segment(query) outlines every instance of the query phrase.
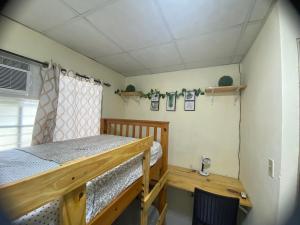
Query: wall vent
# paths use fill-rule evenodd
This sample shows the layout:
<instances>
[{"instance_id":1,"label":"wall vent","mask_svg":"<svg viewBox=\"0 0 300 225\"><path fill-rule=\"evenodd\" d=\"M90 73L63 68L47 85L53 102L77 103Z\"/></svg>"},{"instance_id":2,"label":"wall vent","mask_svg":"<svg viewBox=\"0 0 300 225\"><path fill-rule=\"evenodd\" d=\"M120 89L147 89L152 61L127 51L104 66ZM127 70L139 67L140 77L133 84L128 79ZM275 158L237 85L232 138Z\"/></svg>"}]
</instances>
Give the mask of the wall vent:
<instances>
[{"instance_id":1,"label":"wall vent","mask_svg":"<svg viewBox=\"0 0 300 225\"><path fill-rule=\"evenodd\" d=\"M30 65L26 63L22 62L12 59L1 56L0 57L0 90L1 92L19 94L24 95L28 95L30 78Z\"/></svg>"}]
</instances>

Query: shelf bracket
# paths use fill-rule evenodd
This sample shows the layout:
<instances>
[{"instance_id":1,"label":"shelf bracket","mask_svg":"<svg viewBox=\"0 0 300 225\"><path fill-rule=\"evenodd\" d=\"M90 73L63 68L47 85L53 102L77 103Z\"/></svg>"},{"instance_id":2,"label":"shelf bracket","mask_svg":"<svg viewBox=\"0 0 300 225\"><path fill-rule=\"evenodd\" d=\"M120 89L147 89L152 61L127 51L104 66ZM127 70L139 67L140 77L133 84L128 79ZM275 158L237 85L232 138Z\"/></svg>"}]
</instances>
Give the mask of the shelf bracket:
<instances>
[{"instance_id":1,"label":"shelf bracket","mask_svg":"<svg viewBox=\"0 0 300 225\"><path fill-rule=\"evenodd\" d=\"M215 91L216 90L212 89L211 96L211 105L215 104L214 103Z\"/></svg>"},{"instance_id":2,"label":"shelf bracket","mask_svg":"<svg viewBox=\"0 0 300 225\"><path fill-rule=\"evenodd\" d=\"M234 103L235 106L240 96L240 87L237 87L235 91L236 93Z\"/></svg>"}]
</instances>

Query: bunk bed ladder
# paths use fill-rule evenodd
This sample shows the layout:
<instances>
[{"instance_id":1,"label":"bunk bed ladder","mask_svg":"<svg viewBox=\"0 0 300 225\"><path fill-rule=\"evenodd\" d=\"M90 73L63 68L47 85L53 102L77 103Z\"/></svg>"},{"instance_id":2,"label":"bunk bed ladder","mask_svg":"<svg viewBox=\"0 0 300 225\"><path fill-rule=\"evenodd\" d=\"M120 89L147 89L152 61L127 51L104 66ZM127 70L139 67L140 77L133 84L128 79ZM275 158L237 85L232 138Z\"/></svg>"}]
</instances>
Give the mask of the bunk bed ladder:
<instances>
[{"instance_id":1,"label":"bunk bed ladder","mask_svg":"<svg viewBox=\"0 0 300 225\"><path fill-rule=\"evenodd\" d=\"M143 176L142 183L141 204L141 225L148 225L148 211L153 202L157 197L159 194L161 199L162 195L165 199L165 187L167 180L168 171L166 171L160 179L155 185L151 191L149 193L150 165L150 149L149 149L144 152L143 157ZM156 225L160 225L164 224L166 212L167 210L167 205L166 201L162 201L164 202L160 202L160 204L163 204L163 208L160 212L160 215Z\"/></svg>"}]
</instances>

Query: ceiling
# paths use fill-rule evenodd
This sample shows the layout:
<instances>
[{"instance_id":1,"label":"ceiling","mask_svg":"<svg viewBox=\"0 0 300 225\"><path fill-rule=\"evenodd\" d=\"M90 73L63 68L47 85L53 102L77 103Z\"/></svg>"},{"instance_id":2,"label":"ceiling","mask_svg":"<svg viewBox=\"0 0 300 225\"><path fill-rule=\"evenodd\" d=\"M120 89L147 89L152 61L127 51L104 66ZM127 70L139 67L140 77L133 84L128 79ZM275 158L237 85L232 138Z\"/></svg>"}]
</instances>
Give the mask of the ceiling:
<instances>
[{"instance_id":1,"label":"ceiling","mask_svg":"<svg viewBox=\"0 0 300 225\"><path fill-rule=\"evenodd\" d=\"M112 69L126 76L131 76L213 66L239 63L255 39L271 6L272 0L83 0L13 0L7 5L2 14L43 34L82 54L87 56Z\"/></svg>"}]
</instances>

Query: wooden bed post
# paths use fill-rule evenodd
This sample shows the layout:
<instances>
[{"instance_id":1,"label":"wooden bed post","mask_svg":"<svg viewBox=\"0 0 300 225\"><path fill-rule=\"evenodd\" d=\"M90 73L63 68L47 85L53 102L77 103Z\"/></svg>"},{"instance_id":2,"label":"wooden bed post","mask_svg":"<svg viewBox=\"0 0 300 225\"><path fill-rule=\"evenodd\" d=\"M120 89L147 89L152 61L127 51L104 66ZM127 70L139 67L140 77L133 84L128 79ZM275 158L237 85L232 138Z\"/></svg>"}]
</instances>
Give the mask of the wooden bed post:
<instances>
[{"instance_id":1,"label":"wooden bed post","mask_svg":"<svg viewBox=\"0 0 300 225\"><path fill-rule=\"evenodd\" d=\"M167 124L163 126L161 129L161 145L163 150L162 161L162 168L161 175L165 173L163 172L166 172L168 168L168 148L169 130L169 124Z\"/></svg>"},{"instance_id":2,"label":"wooden bed post","mask_svg":"<svg viewBox=\"0 0 300 225\"><path fill-rule=\"evenodd\" d=\"M107 134L107 123L106 119L101 119L100 124L100 134Z\"/></svg>"},{"instance_id":3,"label":"wooden bed post","mask_svg":"<svg viewBox=\"0 0 300 225\"><path fill-rule=\"evenodd\" d=\"M141 197L142 197L141 202L141 225L147 225L148 223L148 211L145 207L144 202L145 202L145 198L149 193L149 188L150 170L150 149L149 149L145 151L143 155L143 162L142 160L143 170L142 186L142 190Z\"/></svg>"},{"instance_id":4,"label":"wooden bed post","mask_svg":"<svg viewBox=\"0 0 300 225\"><path fill-rule=\"evenodd\" d=\"M60 206L61 211L60 216L60 224L63 225L85 225L86 223L86 184L85 184L81 186L63 196L62 203L61 208Z\"/></svg>"},{"instance_id":5,"label":"wooden bed post","mask_svg":"<svg viewBox=\"0 0 300 225\"><path fill-rule=\"evenodd\" d=\"M162 128L161 129L161 144L163 151L162 160L161 177L168 169L168 150L169 130L169 124L167 124ZM165 222L165 217L167 205L167 186L165 185L161 191L158 197L159 198L158 209L160 214L163 215L163 221L159 221L159 224L164 224Z\"/></svg>"}]
</instances>

